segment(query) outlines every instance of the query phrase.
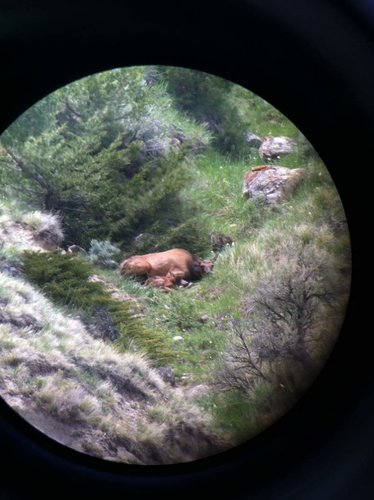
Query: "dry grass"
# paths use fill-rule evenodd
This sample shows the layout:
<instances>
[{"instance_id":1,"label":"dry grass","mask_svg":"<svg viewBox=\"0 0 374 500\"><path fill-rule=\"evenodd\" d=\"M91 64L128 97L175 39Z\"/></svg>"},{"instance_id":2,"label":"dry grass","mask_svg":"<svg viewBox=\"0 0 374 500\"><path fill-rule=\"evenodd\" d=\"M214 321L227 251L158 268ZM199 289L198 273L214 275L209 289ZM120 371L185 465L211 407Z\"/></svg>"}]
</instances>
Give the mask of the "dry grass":
<instances>
[{"instance_id":1,"label":"dry grass","mask_svg":"<svg viewBox=\"0 0 374 500\"><path fill-rule=\"evenodd\" d=\"M58 216L38 211L30 212L23 212L18 208L12 205L8 206L0 203L0 244L1 250L0 257L4 260L13 260L11 258L25 250L36 251L44 251L60 245L64 238L60 220Z\"/></svg>"},{"instance_id":2,"label":"dry grass","mask_svg":"<svg viewBox=\"0 0 374 500\"><path fill-rule=\"evenodd\" d=\"M54 438L79 450L89 452L110 460L124 460L142 464L183 462L219 451L222 444L211 432L209 419L198 410L192 402L187 403L181 394L163 381L156 370L151 368L146 360L138 354L116 352L111 346L90 336L79 319L69 317L65 311L57 308L44 296L23 280L0 274L0 301L2 305L0 331L0 391L3 398L31 423ZM60 425L51 426L50 418ZM162 415L161 420L155 416L158 412ZM170 440L171 434L179 438Z\"/></svg>"}]
</instances>

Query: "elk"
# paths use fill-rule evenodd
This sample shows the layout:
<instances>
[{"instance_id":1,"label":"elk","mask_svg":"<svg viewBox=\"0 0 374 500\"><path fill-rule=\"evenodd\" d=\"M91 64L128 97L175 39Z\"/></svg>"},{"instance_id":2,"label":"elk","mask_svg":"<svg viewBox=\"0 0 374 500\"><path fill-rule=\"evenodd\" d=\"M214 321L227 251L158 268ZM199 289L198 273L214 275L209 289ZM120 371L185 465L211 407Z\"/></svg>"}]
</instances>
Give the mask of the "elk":
<instances>
[{"instance_id":1,"label":"elk","mask_svg":"<svg viewBox=\"0 0 374 500\"><path fill-rule=\"evenodd\" d=\"M132 276L137 277L145 281L145 283L155 286L171 288L171 286L179 284L184 284L189 281L199 279L206 274L211 273L216 259L201 259L193 255L186 250L178 248L174 248L167 251L142 255L136 255L128 258L123 261L120 267L121 274L125 276Z\"/></svg>"}]
</instances>

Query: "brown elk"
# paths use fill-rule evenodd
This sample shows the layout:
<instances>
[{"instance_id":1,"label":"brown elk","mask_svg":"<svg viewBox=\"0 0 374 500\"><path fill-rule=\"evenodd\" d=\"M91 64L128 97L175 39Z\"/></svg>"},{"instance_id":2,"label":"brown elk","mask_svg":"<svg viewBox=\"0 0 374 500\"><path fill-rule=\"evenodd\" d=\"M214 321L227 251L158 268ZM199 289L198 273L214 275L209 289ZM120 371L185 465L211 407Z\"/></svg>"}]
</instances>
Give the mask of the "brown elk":
<instances>
[{"instance_id":1,"label":"brown elk","mask_svg":"<svg viewBox=\"0 0 374 500\"><path fill-rule=\"evenodd\" d=\"M150 280L147 284L153 284L153 286L165 286L162 282L162 278L170 283L174 280L173 285L183 282L198 279L212 271L214 265L215 259L200 259L183 249L175 248L163 252L153 253L142 255L137 255L130 257L122 262L120 269L121 275L139 277L144 280ZM157 281L149 279L157 277ZM171 286L165 285L169 288Z\"/></svg>"}]
</instances>

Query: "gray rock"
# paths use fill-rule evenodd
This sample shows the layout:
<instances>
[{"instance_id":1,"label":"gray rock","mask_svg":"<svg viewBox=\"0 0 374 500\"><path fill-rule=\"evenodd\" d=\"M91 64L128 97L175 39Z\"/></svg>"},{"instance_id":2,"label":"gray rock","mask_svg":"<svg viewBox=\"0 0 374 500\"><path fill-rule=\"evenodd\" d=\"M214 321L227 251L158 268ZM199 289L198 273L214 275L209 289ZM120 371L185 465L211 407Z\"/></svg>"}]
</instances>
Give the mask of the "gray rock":
<instances>
[{"instance_id":1,"label":"gray rock","mask_svg":"<svg viewBox=\"0 0 374 500\"><path fill-rule=\"evenodd\" d=\"M39 231L38 233L34 234L34 239L44 250L51 251L58 249L61 244L63 240L63 235L53 230L47 228Z\"/></svg>"},{"instance_id":2,"label":"gray rock","mask_svg":"<svg viewBox=\"0 0 374 500\"><path fill-rule=\"evenodd\" d=\"M184 341L184 338L181 336L174 336L172 340L174 341L172 342L179 343Z\"/></svg>"},{"instance_id":3,"label":"gray rock","mask_svg":"<svg viewBox=\"0 0 374 500\"><path fill-rule=\"evenodd\" d=\"M79 246L80 245L72 245L68 246L67 251L70 253L78 253L87 254L86 250Z\"/></svg>"},{"instance_id":4,"label":"gray rock","mask_svg":"<svg viewBox=\"0 0 374 500\"><path fill-rule=\"evenodd\" d=\"M303 168L292 169L279 166L262 165L262 166L253 167L251 171L245 173L243 181L243 195L245 199L263 197L266 204L279 203L289 198L292 194L294 190L304 177L305 171Z\"/></svg>"},{"instance_id":5,"label":"gray rock","mask_svg":"<svg viewBox=\"0 0 374 500\"><path fill-rule=\"evenodd\" d=\"M21 270L5 262L0 262L0 271L9 276L16 277L20 277L22 274Z\"/></svg>"},{"instance_id":6,"label":"gray rock","mask_svg":"<svg viewBox=\"0 0 374 500\"><path fill-rule=\"evenodd\" d=\"M260 137L250 132L248 132L245 134L245 138L249 146L249 147L258 149L261 145L263 141L264 140Z\"/></svg>"},{"instance_id":7,"label":"gray rock","mask_svg":"<svg viewBox=\"0 0 374 500\"><path fill-rule=\"evenodd\" d=\"M210 239L212 247L213 252L219 252L228 246L232 246L233 242L233 240L230 236L221 234L216 231L212 231L210 235Z\"/></svg>"},{"instance_id":8,"label":"gray rock","mask_svg":"<svg viewBox=\"0 0 374 500\"><path fill-rule=\"evenodd\" d=\"M259 154L261 158L267 160L271 159L271 160L279 158L283 156L291 153L295 151L296 147L296 143L291 139L286 137L281 136L279 137L266 137L262 143L259 149Z\"/></svg>"}]
</instances>

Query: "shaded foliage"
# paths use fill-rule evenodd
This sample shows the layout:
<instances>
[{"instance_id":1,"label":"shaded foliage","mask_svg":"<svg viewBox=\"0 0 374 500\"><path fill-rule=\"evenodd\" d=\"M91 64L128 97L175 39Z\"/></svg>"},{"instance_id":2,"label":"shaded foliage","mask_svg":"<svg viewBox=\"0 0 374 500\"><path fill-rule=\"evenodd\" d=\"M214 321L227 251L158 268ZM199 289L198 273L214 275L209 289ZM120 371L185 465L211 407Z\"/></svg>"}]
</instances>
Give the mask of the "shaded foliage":
<instances>
[{"instance_id":1,"label":"shaded foliage","mask_svg":"<svg viewBox=\"0 0 374 500\"><path fill-rule=\"evenodd\" d=\"M250 123L240 112L240 103L239 94L244 90L228 81L206 73L189 69L172 67L162 67L158 69L162 77L167 78L168 90L174 97L176 106L182 111L187 113L199 122L208 126L214 137L213 143L220 152L234 154L249 154L249 149L245 137L245 133Z\"/></svg>"}]
</instances>

